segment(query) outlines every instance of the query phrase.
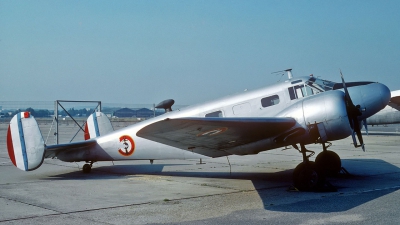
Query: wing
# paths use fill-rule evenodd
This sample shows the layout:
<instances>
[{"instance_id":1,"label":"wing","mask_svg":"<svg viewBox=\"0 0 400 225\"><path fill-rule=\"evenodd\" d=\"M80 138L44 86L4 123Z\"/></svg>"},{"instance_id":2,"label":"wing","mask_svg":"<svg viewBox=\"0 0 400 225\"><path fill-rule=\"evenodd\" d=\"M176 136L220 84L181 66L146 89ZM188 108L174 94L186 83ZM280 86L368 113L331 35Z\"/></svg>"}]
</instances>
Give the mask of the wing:
<instances>
[{"instance_id":1,"label":"wing","mask_svg":"<svg viewBox=\"0 0 400 225\"><path fill-rule=\"evenodd\" d=\"M49 158L57 156L58 153L64 151L79 151L85 149L83 148L88 148L93 146L97 144L96 140L92 139L90 140L79 142L71 143L46 146L45 151L45 158Z\"/></svg>"},{"instance_id":2,"label":"wing","mask_svg":"<svg viewBox=\"0 0 400 225\"><path fill-rule=\"evenodd\" d=\"M177 119L168 119L156 122L145 127L137 132L137 136L157 142L182 149L191 151L211 157L216 157L230 155L224 150L276 136L292 128L296 123L295 119L291 118L181 118Z\"/></svg>"}]
</instances>

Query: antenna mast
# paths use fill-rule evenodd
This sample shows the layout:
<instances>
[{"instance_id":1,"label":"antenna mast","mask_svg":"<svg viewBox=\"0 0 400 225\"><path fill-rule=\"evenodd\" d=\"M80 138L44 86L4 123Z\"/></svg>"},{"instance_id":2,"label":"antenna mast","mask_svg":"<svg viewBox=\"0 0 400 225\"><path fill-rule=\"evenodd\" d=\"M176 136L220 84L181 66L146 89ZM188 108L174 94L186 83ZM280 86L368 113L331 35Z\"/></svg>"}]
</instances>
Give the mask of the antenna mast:
<instances>
[{"instance_id":1,"label":"antenna mast","mask_svg":"<svg viewBox=\"0 0 400 225\"><path fill-rule=\"evenodd\" d=\"M291 69L292 68L281 71L274 72L271 74L280 73L281 73L281 76L285 75L283 73L283 72L287 72L288 78L290 81L293 77L291 71L293 70Z\"/></svg>"},{"instance_id":2,"label":"antenna mast","mask_svg":"<svg viewBox=\"0 0 400 225\"><path fill-rule=\"evenodd\" d=\"M288 76L288 79L292 79L292 76L293 78L291 71L293 70L291 69L287 69L283 71L287 72Z\"/></svg>"}]
</instances>

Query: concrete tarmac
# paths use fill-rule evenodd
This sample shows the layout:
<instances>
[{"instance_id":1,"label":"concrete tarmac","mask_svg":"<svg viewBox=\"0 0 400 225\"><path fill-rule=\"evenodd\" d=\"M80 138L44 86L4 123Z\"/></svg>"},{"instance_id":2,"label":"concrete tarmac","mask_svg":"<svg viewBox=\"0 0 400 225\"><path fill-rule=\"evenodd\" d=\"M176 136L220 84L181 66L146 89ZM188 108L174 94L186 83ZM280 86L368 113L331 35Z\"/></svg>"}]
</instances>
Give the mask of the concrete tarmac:
<instances>
[{"instance_id":1,"label":"concrete tarmac","mask_svg":"<svg viewBox=\"0 0 400 225\"><path fill-rule=\"evenodd\" d=\"M13 166L8 157L5 139L7 124L3 123L0 127L0 224L343 224L399 224L400 186L400 156L399 152L400 136L396 131L389 133L381 128L368 136L364 135L366 146L366 152L352 146L350 138L334 142L329 149L338 153L342 159L342 164L351 174L328 178L329 182L337 188L337 192L299 192L291 189L293 169L302 161L301 154L292 148L288 149L278 149L247 156L233 156L220 158L203 160L203 165L197 160L160 160L151 165L149 161L102 162L94 164L91 174L83 174L81 170L83 163L66 163L53 159L47 159L39 169L29 172L23 172ZM75 133L74 124L68 124L63 128L71 137ZM51 124L41 124L41 129L45 140ZM309 145L308 148L319 153L322 145Z\"/></svg>"}]
</instances>

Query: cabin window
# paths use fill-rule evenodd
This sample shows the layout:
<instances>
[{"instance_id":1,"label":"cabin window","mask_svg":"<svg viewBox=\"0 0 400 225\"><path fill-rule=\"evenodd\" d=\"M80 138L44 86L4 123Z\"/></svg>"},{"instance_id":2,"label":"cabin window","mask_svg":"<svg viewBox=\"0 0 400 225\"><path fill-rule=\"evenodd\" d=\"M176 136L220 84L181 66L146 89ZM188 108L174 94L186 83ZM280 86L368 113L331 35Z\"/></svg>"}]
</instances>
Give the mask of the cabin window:
<instances>
[{"instance_id":1,"label":"cabin window","mask_svg":"<svg viewBox=\"0 0 400 225\"><path fill-rule=\"evenodd\" d=\"M274 95L272 96L266 97L261 99L261 103L263 107L267 107L279 104L280 100L278 95Z\"/></svg>"},{"instance_id":2,"label":"cabin window","mask_svg":"<svg viewBox=\"0 0 400 225\"><path fill-rule=\"evenodd\" d=\"M214 111L216 112L212 112L205 115L205 117L223 117L222 111Z\"/></svg>"}]
</instances>

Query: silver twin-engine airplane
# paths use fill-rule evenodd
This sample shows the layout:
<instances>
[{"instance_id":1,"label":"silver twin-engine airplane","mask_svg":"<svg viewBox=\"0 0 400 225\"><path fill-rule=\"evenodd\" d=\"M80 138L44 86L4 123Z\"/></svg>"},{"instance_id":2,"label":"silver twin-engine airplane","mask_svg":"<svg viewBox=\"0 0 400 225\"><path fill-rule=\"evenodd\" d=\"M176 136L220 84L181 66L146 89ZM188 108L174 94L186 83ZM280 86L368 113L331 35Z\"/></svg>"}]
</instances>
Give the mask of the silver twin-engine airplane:
<instances>
[{"instance_id":1,"label":"silver twin-engine airplane","mask_svg":"<svg viewBox=\"0 0 400 225\"><path fill-rule=\"evenodd\" d=\"M38 168L45 158L55 158L67 162L85 161L83 172L89 173L93 163L99 161L176 159L186 159L255 154L260 152L287 146L292 146L302 154L304 160L293 171L293 185L300 190L309 190L321 186L326 174L341 172L341 160L337 154L327 149L326 143L353 135L354 146L364 148L364 144L361 133L361 122L384 108L388 103L391 97L389 89L385 85L374 82L353 82L345 83L342 75L342 82L338 83L309 76L292 78L290 69L286 70L289 80L256 90L250 91L173 111L170 107L175 103L172 99L161 102L157 107L166 109L166 114L114 131L108 118L102 112L95 112L87 120L85 137L86 141L48 146L44 142L36 120L27 112L17 113L10 122L7 138L8 153L13 164L21 170L30 171ZM305 145L322 143L322 150L313 162L308 159L314 153L306 149Z\"/></svg>"},{"instance_id":2,"label":"silver twin-engine airplane","mask_svg":"<svg viewBox=\"0 0 400 225\"><path fill-rule=\"evenodd\" d=\"M396 124L400 123L400 90L396 90L391 92L391 98L387 106L383 109L377 113L367 119L366 121L368 125L377 125L392 124Z\"/></svg>"}]
</instances>

